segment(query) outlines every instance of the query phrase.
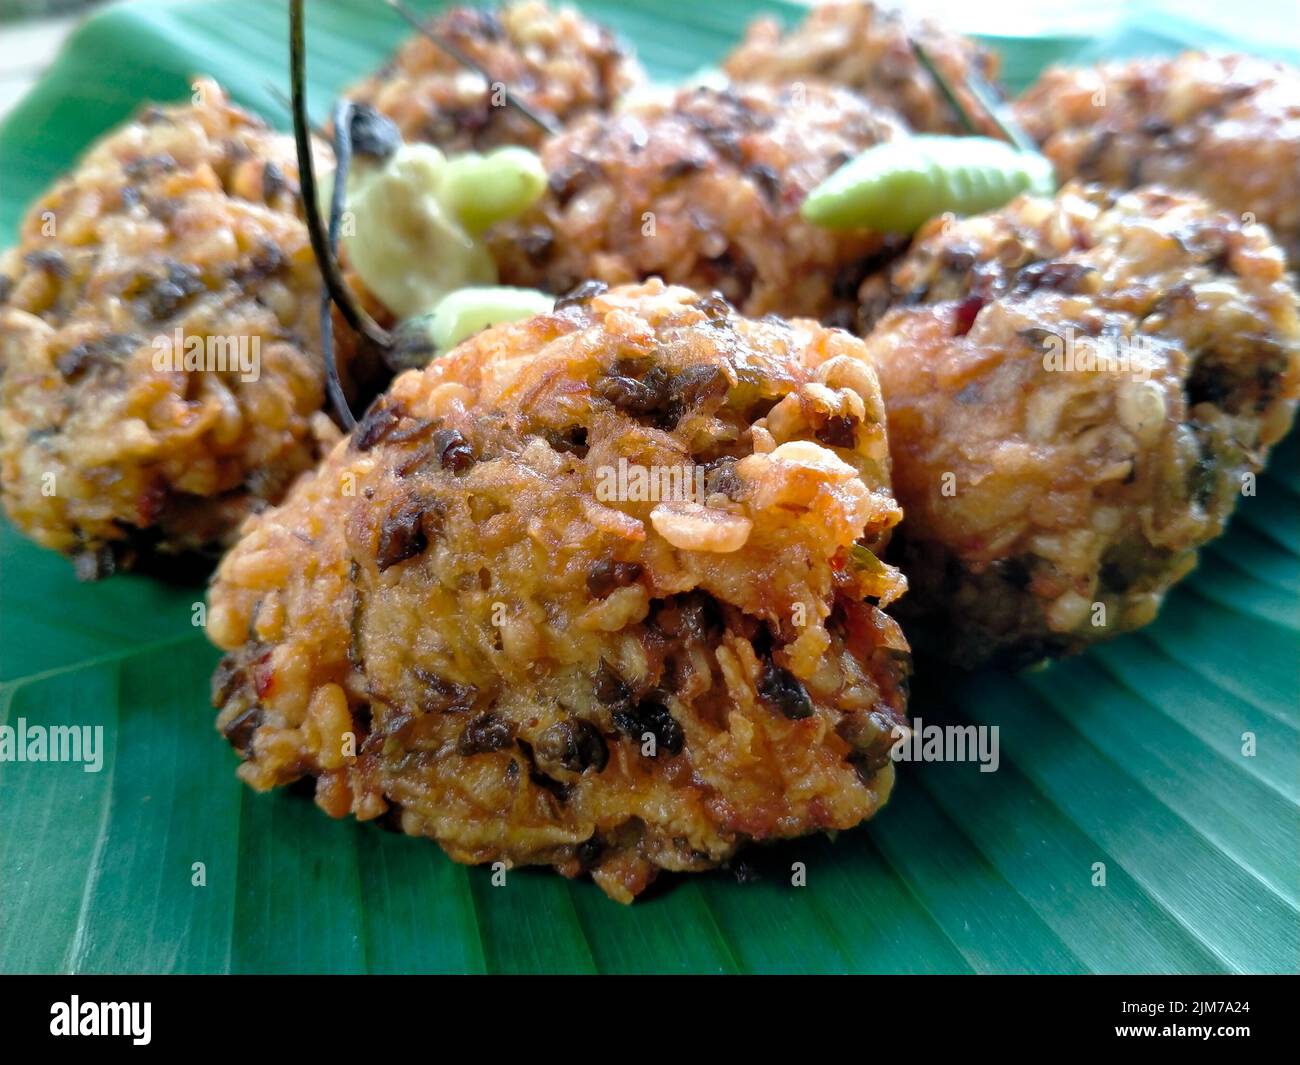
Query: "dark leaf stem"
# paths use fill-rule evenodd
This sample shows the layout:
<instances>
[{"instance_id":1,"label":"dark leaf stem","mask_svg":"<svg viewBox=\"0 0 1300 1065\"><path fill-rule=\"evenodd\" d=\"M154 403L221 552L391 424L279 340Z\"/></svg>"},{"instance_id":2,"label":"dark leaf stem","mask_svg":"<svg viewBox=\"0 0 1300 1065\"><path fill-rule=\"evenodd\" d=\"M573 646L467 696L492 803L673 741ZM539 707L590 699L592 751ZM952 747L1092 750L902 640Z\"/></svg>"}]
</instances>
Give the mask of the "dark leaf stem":
<instances>
[{"instance_id":1,"label":"dark leaf stem","mask_svg":"<svg viewBox=\"0 0 1300 1065\"><path fill-rule=\"evenodd\" d=\"M978 72L972 69L968 74L963 87L971 94L1004 140L1023 151L1038 151L1036 143L1016 122L998 100L994 91ZM947 77L938 67L920 42L914 39L909 42L916 57L932 78L968 133L979 133L978 126Z\"/></svg>"},{"instance_id":2,"label":"dark leaf stem","mask_svg":"<svg viewBox=\"0 0 1300 1065\"><path fill-rule=\"evenodd\" d=\"M310 238L326 289L322 302L322 341L327 372L327 388L340 420L349 428L355 422L343 396L338 376L328 310L330 300L337 306L348 325L382 351L392 346L392 338L359 304L343 278L335 254L338 215L342 211L347 159L338 159L332 199L331 224L329 232L321 219L318 189L311 146L311 133L306 110L303 0L290 0L290 63L293 121L303 205ZM344 153L350 155L350 123L336 124L334 134L336 146L345 145Z\"/></svg>"}]
</instances>

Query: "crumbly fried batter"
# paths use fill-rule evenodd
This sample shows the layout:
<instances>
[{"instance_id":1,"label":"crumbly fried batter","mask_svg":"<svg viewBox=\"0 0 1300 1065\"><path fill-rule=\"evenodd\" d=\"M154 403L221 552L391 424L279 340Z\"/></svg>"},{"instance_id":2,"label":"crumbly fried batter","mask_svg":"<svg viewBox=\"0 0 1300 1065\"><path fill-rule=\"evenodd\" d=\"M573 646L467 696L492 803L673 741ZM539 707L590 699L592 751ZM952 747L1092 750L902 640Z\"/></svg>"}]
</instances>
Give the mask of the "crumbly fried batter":
<instances>
[{"instance_id":1,"label":"crumbly fried batter","mask_svg":"<svg viewBox=\"0 0 1300 1065\"><path fill-rule=\"evenodd\" d=\"M933 78L915 56L910 42L916 39L947 78L983 135L998 136L998 130L966 87L973 70L993 86L1000 67L996 56L957 34L947 32L931 20L908 18L897 10L861 0L819 4L801 25L784 34L777 20L766 18L752 23L742 44L727 59L723 68L733 80L782 84L804 81L825 82L851 89L878 105L898 111L914 131L961 134L968 132Z\"/></svg>"},{"instance_id":2,"label":"crumbly fried batter","mask_svg":"<svg viewBox=\"0 0 1300 1065\"><path fill-rule=\"evenodd\" d=\"M0 468L9 518L40 543L75 557L82 577L101 576L146 549L169 553L203 550L223 542L250 512L279 499L293 478L317 462L322 437L336 437L322 414L323 370L319 356L319 280L306 230L298 217L294 143L228 103L215 83L200 82L198 103L166 109L152 108L93 147L76 170L33 206L22 225L19 245L0 259ZM184 342L203 345L204 365L237 364L242 343L248 369L259 353L260 377L247 381L238 364L224 371L175 372L169 359L178 329Z\"/></svg>"},{"instance_id":3,"label":"crumbly fried batter","mask_svg":"<svg viewBox=\"0 0 1300 1065\"><path fill-rule=\"evenodd\" d=\"M1251 56L1186 53L1178 57L1110 63L1091 69L1050 68L1015 104L1018 117L1053 162L1062 180L1077 178L1127 188L1156 183L1197 192L1218 206L1239 213L1249 212L1270 227L1294 267L1300 264L1300 69Z\"/></svg>"},{"instance_id":4,"label":"crumbly fried batter","mask_svg":"<svg viewBox=\"0 0 1300 1065\"><path fill-rule=\"evenodd\" d=\"M1001 211L956 222L932 221L893 271L889 297L895 304L867 340L887 402L895 487L907 515L894 546L911 583L909 636L968 666L991 658L1017 663L1075 650L1149 623L1168 589L1194 566L1198 547L1219 534L1249 479L1290 425L1300 387L1300 328L1281 253L1262 226L1246 226L1194 196L1147 188L1128 193L1071 185L1052 200L1022 197Z\"/></svg>"},{"instance_id":5,"label":"crumbly fried batter","mask_svg":"<svg viewBox=\"0 0 1300 1065\"><path fill-rule=\"evenodd\" d=\"M703 292L718 291L748 315L777 314L852 321L853 297L862 279L881 265L893 245L871 231L832 232L803 221L798 209L813 187L863 148L903 134L899 122L843 91L814 86L779 89L758 86L740 89L686 88L670 100L645 101L611 116L588 117L545 145L542 158L550 177L549 194L529 213L490 236L505 283L562 292L591 277L616 285L656 275Z\"/></svg>"},{"instance_id":6,"label":"crumbly fried batter","mask_svg":"<svg viewBox=\"0 0 1300 1065\"><path fill-rule=\"evenodd\" d=\"M456 861L549 864L568 877L589 871L610 896L628 902L661 870L694 871L718 865L743 843L853 826L878 809L892 788L891 729L903 721L908 654L898 626L878 608L902 592L902 578L874 557L901 514L889 492L887 443L877 383L854 337L807 322L746 321L720 300L656 282L605 292L596 284L561 301L554 313L485 331L426 368L402 375L314 476L302 479L281 508L252 518L211 587L208 633L228 653L213 683L220 728L244 757L239 776L258 790L314 775L317 803L332 816L390 817L406 832L435 838ZM691 492L637 491L635 469L703 484Z\"/></svg>"},{"instance_id":7,"label":"crumbly fried batter","mask_svg":"<svg viewBox=\"0 0 1300 1065\"><path fill-rule=\"evenodd\" d=\"M348 99L372 105L395 122L407 141L430 143L449 152L483 150L504 145L539 146L545 132L505 102L497 87L504 86L534 109L564 124L588 113L607 111L624 94L645 79L639 65L607 29L585 18L571 7L552 9L537 0L525 0L494 10L456 6L429 23L437 34L479 64L493 79L489 84L425 36L417 34L408 39L384 68L344 94Z\"/></svg>"}]
</instances>

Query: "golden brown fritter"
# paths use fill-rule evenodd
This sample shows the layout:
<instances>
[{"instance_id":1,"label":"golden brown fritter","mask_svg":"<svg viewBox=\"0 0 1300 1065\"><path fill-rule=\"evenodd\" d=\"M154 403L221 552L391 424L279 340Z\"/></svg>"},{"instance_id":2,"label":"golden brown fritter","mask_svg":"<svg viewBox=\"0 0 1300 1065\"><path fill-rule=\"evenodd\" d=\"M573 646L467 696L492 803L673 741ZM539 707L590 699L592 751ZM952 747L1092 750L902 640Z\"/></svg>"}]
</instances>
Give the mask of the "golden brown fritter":
<instances>
[{"instance_id":1,"label":"golden brown fritter","mask_svg":"<svg viewBox=\"0 0 1300 1065\"><path fill-rule=\"evenodd\" d=\"M904 718L907 647L896 624L877 608L902 592L902 578L875 558L901 513L890 495L883 407L859 340L811 323L740 319L722 300L655 282L610 291L594 284L560 301L553 313L484 331L423 370L404 373L312 477L302 479L282 507L252 518L211 587L208 634L228 652L213 683L220 728L245 759L239 776L258 790L316 776L316 802L332 816L389 817L406 832L434 838L461 863L551 864L566 877L589 871L609 895L628 902L661 870L694 871L718 865L743 843L853 826L878 809L892 788L891 732Z\"/></svg>"},{"instance_id":2,"label":"golden brown fritter","mask_svg":"<svg viewBox=\"0 0 1300 1065\"><path fill-rule=\"evenodd\" d=\"M437 34L479 64L492 78L488 83L422 34L410 37L383 69L343 94L354 102L370 104L395 121L407 141L429 143L449 152L480 151L504 145L539 146L545 131L511 107L505 106L500 87L504 86L535 110L563 124L589 113L607 111L624 94L645 79L639 66L607 29L587 19L570 7L551 8L535 0L525 0L493 10L471 7L452 7L429 23Z\"/></svg>"},{"instance_id":3,"label":"golden brown fritter","mask_svg":"<svg viewBox=\"0 0 1300 1065\"><path fill-rule=\"evenodd\" d=\"M1051 68L1015 103L1016 114L1055 165L1061 180L1076 178L1127 188L1152 183L1197 192L1218 206L1242 214L1248 212L1271 229L1294 267L1300 263L1300 70L1284 64L1248 56L1187 53L1175 58L1115 62L1089 69Z\"/></svg>"},{"instance_id":4,"label":"golden brown fritter","mask_svg":"<svg viewBox=\"0 0 1300 1065\"><path fill-rule=\"evenodd\" d=\"M1218 533L1291 421L1300 387L1300 324L1281 253L1262 226L1246 226L1194 196L1149 188L1127 193L1069 185L1053 200L1022 197L998 212L954 222L932 221L893 271L889 296L896 304L867 339L886 396L895 486L906 516L894 546L911 586L908 636L968 666L993 658L1016 664L1076 650L1148 623L1170 587L1194 566L1198 548Z\"/></svg>"},{"instance_id":5,"label":"golden brown fritter","mask_svg":"<svg viewBox=\"0 0 1300 1065\"><path fill-rule=\"evenodd\" d=\"M968 39L946 31L931 20L910 18L891 8L860 0L818 4L805 21L785 34L777 21L766 17L750 25L744 42L727 58L723 69L735 81L786 84L797 82L824 82L850 89L876 104L897 111L916 132L964 134L968 131L929 72L915 57L910 42L916 39L953 86L967 113L977 121L979 134L998 136L998 130L965 86L974 71L992 86L1000 69L997 58Z\"/></svg>"},{"instance_id":6,"label":"golden brown fritter","mask_svg":"<svg viewBox=\"0 0 1300 1065\"><path fill-rule=\"evenodd\" d=\"M0 461L6 511L17 526L42 544L75 557L82 577L101 576L146 550L170 553L204 550L225 541L247 514L279 498L296 475L316 464L322 438L335 438L323 414L323 371L319 354L319 280L306 229L298 217L294 143L228 103L215 83L199 82L195 104L149 110L93 147L75 170L33 206L21 226L19 245L0 258Z\"/></svg>"},{"instance_id":7,"label":"golden brown fritter","mask_svg":"<svg viewBox=\"0 0 1300 1065\"><path fill-rule=\"evenodd\" d=\"M894 245L871 231L832 232L803 221L798 210L812 188L863 148L903 134L899 122L841 90L812 86L781 89L757 86L745 89L689 88L669 100L645 101L612 115L586 118L546 144L541 155L551 180L548 194L531 212L489 235L505 283L563 292L591 277L613 285L655 276L705 292L717 291L748 315L778 314L850 321L860 280L880 265Z\"/></svg>"}]
</instances>

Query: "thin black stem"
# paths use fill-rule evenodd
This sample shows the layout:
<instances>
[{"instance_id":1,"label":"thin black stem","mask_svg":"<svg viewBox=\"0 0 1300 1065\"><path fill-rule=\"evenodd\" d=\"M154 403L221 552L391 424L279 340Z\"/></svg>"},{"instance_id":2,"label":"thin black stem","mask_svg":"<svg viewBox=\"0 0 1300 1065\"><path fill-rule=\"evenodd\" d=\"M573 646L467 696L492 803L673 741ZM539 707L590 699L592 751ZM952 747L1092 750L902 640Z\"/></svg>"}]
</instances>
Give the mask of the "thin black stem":
<instances>
[{"instance_id":1,"label":"thin black stem","mask_svg":"<svg viewBox=\"0 0 1300 1065\"><path fill-rule=\"evenodd\" d=\"M333 117L333 146L336 168L331 198L327 237L330 261L337 261L340 224L345 205L345 190L352 157L351 125L355 107L350 101L342 100L336 106ZM330 353L327 382L336 411L349 429L356 423L339 383L332 339L332 325L328 298L322 303L322 338L328 340L327 349Z\"/></svg>"},{"instance_id":2,"label":"thin black stem","mask_svg":"<svg viewBox=\"0 0 1300 1065\"><path fill-rule=\"evenodd\" d=\"M350 427L355 421L342 394L336 362L327 306L329 299L337 306L350 327L383 351L391 347L392 338L356 301L341 274L329 236L321 217L305 98L305 57L303 0L290 0L290 59L294 133L299 167L299 178L307 227L317 262L325 284L326 296L322 301L322 343L327 372L327 389L341 422ZM336 203L341 197L346 175L345 171L337 170L332 198Z\"/></svg>"},{"instance_id":3,"label":"thin black stem","mask_svg":"<svg viewBox=\"0 0 1300 1065\"><path fill-rule=\"evenodd\" d=\"M1037 151L1037 144L1015 121L1003 105L999 102L993 89L976 70L972 69L968 72L964 87L974 98L1002 138L1021 150ZM979 133L979 127L961 100L947 77L937 66L919 41L913 39L909 42L915 56L932 78L967 131L971 133Z\"/></svg>"},{"instance_id":4,"label":"thin black stem","mask_svg":"<svg viewBox=\"0 0 1300 1065\"><path fill-rule=\"evenodd\" d=\"M337 418L345 430L349 431L354 428L356 421L343 391L337 368L334 343L332 314L333 302L327 289L322 287L320 299L320 331L322 347L325 354L326 370L326 391Z\"/></svg>"},{"instance_id":5,"label":"thin black stem","mask_svg":"<svg viewBox=\"0 0 1300 1065\"><path fill-rule=\"evenodd\" d=\"M1022 151L1038 151L1038 145L1015 119L1008 108L998 97L997 93L978 71L971 69L967 76L966 87L995 125L1003 137Z\"/></svg>"},{"instance_id":6,"label":"thin black stem","mask_svg":"<svg viewBox=\"0 0 1300 1065\"><path fill-rule=\"evenodd\" d=\"M338 361L334 354L334 324L329 304L337 307L349 326L383 351L393 346L393 338L360 306L338 267L338 217L342 215L343 194L347 179L347 157L338 161L330 203L330 224L328 232L322 222L316 180L316 164L312 157L311 127L307 119L307 49L304 42L303 17L303 0L291 0L289 7L289 65L292 111L294 115L294 142L298 148L298 179L303 195L303 211L307 219L307 230L325 286L321 293L321 350L325 360L325 390L343 428L350 429L356 424L338 376ZM334 140L345 145L344 155L351 156L351 113L342 132L335 125Z\"/></svg>"},{"instance_id":7,"label":"thin black stem","mask_svg":"<svg viewBox=\"0 0 1300 1065\"><path fill-rule=\"evenodd\" d=\"M941 92L949 106L956 114L960 122L968 133L978 133L978 127L944 74L938 69L923 46L913 38L910 43L914 55L926 70Z\"/></svg>"},{"instance_id":8,"label":"thin black stem","mask_svg":"<svg viewBox=\"0 0 1300 1065\"><path fill-rule=\"evenodd\" d=\"M490 85L499 84L484 67L458 47L424 23L398 0L386 0L389 5L416 30L464 66L480 75ZM502 85L505 101L550 136L559 132L561 125L552 117L535 110L506 86Z\"/></svg>"}]
</instances>

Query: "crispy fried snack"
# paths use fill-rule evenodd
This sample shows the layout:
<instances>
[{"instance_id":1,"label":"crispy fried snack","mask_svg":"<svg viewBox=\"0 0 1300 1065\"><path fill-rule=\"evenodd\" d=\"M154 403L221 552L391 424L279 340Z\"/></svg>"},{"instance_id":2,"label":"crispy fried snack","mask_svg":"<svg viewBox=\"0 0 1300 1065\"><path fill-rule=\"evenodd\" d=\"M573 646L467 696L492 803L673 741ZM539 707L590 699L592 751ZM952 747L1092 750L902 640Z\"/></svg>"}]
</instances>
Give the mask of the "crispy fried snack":
<instances>
[{"instance_id":1,"label":"crispy fried snack","mask_svg":"<svg viewBox=\"0 0 1300 1065\"><path fill-rule=\"evenodd\" d=\"M893 271L889 295L896 304L867 340L887 402L895 487L907 515L894 546L911 586L908 636L968 667L993 658L1015 665L1080 649L1150 622L1169 588L1194 566L1198 548L1221 532L1236 503L1292 420L1300 384L1300 324L1281 254L1262 226L1246 226L1194 196L1147 188L1124 194L1098 187L1069 186L1053 200L1022 197L998 212L953 223L935 219Z\"/></svg>"},{"instance_id":2,"label":"crispy fried snack","mask_svg":"<svg viewBox=\"0 0 1300 1065\"><path fill-rule=\"evenodd\" d=\"M914 131L959 134L968 132L935 80L913 54L910 40L917 40L953 86L967 113L976 119L981 135L998 136L998 129L965 87L973 70L992 86L1000 69L996 56L966 38L947 32L931 20L907 18L897 10L861 0L818 4L804 22L785 34L776 20L764 18L751 24L743 42L727 59L723 68L734 81L785 84L797 82L824 82L850 89L876 104L897 111Z\"/></svg>"},{"instance_id":3,"label":"crispy fried snack","mask_svg":"<svg viewBox=\"0 0 1300 1065\"><path fill-rule=\"evenodd\" d=\"M323 414L323 369L319 355L319 279L305 227L298 218L294 143L228 103L218 85L200 81L195 104L149 110L93 147L74 171L34 205L21 226L19 245L0 258L0 459L5 506L13 522L40 543L74 557L79 575L90 579L132 562L141 551L175 553L206 550L227 540L247 514L279 499L294 477L317 462L323 441L337 438Z\"/></svg>"},{"instance_id":4,"label":"crispy fried snack","mask_svg":"<svg viewBox=\"0 0 1300 1065\"><path fill-rule=\"evenodd\" d=\"M504 145L539 146L545 131L503 101L502 85L535 109L563 125L587 113L607 111L624 94L645 79L639 65L607 29L589 20L569 6L552 9L537 0L524 0L493 10L470 7L451 8L429 23L437 34L479 64L492 77L489 83L425 36L417 34L408 39L384 68L343 94L356 102L370 104L394 121L407 141L429 143L449 152L488 149Z\"/></svg>"},{"instance_id":5,"label":"crispy fried snack","mask_svg":"<svg viewBox=\"0 0 1300 1065\"><path fill-rule=\"evenodd\" d=\"M903 721L908 654L898 626L879 609L903 591L901 577L874 557L901 513L890 494L883 408L859 341L808 322L740 319L722 300L654 282L606 292L596 285L561 301L554 313L485 331L426 368L403 374L314 475L301 480L282 507L252 518L211 587L208 633L228 653L213 682L220 728L244 759L239 776L259 790L315 776L316 802L332 816L388 817L405 832L435 838L457 862L552 865L567 877L588 871L611 897L630 902L661 870L700 871L726 860L743 843L856 825L883 804L892 786L891 730Z\"/></svg>"},{"instance_id":6,"label":"crispy fried snack","mask_svg":"<svg viewBox=\"0 0 1300 1065\"><path fill-rule=\"evenodd\" d=\"M1247 212L1270 227L1294 269L1300 262L1300 69L1250 56L1187 53L1175 58L1116 62L1089 69L1051 68L1015 104L1017 115L1055 165L1062 180L1077 178L1127 188L1153 183L1196 192L1218 206L1241 214Z\"/></svg>"},{"instance_id":7,"label":"crispy fried snack","mask_svg":"<svg viewBox=\"0 0 1300 1065\"><path fill-rule=\"evenodd\" d=\"M741 90L685 89L669 100L646 101L609 116L588 117L547 143L541 155L551 180L548 195L528 214L490 235L504 282L561 293L591 277L615 285L656 275L703 292L717 291L748 315L772 313L852 322L855 293L862 279L882 264L895 245L871 231L832 232L803 221L798 210L812 188L860 150L903 133L899 122L843 91L814 86L780 89L757 86Z\"/></svg>"}]
</instances>

